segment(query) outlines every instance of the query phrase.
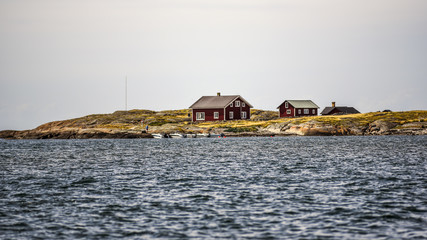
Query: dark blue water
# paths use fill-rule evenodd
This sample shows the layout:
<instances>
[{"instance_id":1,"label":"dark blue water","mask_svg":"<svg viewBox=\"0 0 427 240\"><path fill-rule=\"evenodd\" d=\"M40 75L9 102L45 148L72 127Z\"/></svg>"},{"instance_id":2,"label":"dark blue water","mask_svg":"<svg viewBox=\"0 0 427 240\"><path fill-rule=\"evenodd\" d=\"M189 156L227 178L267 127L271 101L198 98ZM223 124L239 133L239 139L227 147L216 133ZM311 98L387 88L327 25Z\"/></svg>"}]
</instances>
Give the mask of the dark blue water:
<instances>
[{"instance_id":1,"label":"dark blue water","mask_svg":"<svg viewBox=\"0 0 427 240\"><path fill-rule=\"evenodd\" d=\"M383 136L379 137L299 137L265 138L187 139L84 140L40 140L0 141L0 239L115 239L119 238L132 239L210 239L214 238L225 239L427 239L427 136Z\"/></svg>"}]
</instances>

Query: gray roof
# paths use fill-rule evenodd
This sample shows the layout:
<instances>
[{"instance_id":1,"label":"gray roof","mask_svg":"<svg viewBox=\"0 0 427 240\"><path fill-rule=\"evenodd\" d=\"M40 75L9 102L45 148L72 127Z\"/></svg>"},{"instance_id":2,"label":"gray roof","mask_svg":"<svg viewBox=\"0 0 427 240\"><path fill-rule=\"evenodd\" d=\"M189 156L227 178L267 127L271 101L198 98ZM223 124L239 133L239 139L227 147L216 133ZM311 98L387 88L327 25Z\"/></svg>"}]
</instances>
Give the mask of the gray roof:
<instances>
[{"instance_id":1,"label":"gray roof","mask_svg":"<svg viewBox=\"0 0 427 240\"><path fill-rule=\"evenodd\" d=\"M346 114L353 114L360 113L359 111L352 107L340 106L338 107L325 107L325 109L319 114L323 115L327 115L331 113L334 109L337 109L339 113Z\"/></svg>"},{"instance_id":2,"label":"gray roof","mask_svg":"<svg viewBox=\"0 0 427 240\"><path fill-rule=\"evenodd\" d=\"M295 108L319 108L315 103L310 100L285 100L278 108L283 104L286 102L287 102Z\"/></svg>"},{"instance_id":3,"label":"gray roof","mask_svg":"<svg viewBox=\"0 0 427 240\"><path fill-rule=\"evenodd\" d=\"M250 107L254 107L248 103L245 99L238 95L231 95L227 96L223 95L225 96L203 96L192 105L189 107L192 109L205 109L220 108L224 108L230 104L230 103L239 98L243 101Z\"/></svg>"}]
</instances>

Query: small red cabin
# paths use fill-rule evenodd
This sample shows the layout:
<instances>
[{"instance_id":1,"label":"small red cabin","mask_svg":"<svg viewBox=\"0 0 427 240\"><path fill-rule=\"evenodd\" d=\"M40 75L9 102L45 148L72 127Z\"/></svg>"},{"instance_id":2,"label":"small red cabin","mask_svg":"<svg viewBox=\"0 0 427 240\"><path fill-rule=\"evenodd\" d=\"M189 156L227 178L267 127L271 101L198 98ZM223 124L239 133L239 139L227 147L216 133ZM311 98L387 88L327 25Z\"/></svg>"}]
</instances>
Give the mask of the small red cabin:
<instances>
[{"instance_id":1,"label":"small red cabin","mask_svg":"<svg viewBox=\"0 0 427 240\"><path fill-rule=\"evenodd\" d=\"M221 96L219 92L216 96L203 96L192 105L191 104L190 109L192 109L192 121L215 121L243 119L250 119L250 109L254 107L247 102L244 98L238 95Z\"/></svg>"},{"instance_id":2,"label":"small red cabin","mask_svg":"<svg viewBox=\"0 0 427 240\"><path fill-rule=\"evenodd\" d=\"M291 117L310 116L317 116L319 107L313 102L310 100L286 100L278 107L279 111L279 117Z\"/></svg>"}]
</instances>

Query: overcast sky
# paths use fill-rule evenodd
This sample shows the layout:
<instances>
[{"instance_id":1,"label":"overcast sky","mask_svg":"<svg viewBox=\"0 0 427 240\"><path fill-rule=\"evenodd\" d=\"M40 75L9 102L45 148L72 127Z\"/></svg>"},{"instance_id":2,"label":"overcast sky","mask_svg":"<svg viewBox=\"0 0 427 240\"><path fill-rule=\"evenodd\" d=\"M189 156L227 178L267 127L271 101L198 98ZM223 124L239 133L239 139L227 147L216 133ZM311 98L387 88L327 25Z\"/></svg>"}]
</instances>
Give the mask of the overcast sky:
<instances>
[{"instance_id":1,"label":"overcast sky","mask_svg":"<svg viewBox=\"0 0 427 240\"><path fill-rule=\"evenodd\" d=\"M286 99L311 99L322 109L335 100L339 106L352 106L362 112L385 110L427 110L427 0L421 0L215 0L0 0L0 129L30 129L47 122L72 118L97 113L108 113L125 109L125 78L128 83L128 109L170 110L187 108L203 95L215 95L218 91L225 95L241 95L257 109L274 110Z\"/></svg>"}]
</instances>

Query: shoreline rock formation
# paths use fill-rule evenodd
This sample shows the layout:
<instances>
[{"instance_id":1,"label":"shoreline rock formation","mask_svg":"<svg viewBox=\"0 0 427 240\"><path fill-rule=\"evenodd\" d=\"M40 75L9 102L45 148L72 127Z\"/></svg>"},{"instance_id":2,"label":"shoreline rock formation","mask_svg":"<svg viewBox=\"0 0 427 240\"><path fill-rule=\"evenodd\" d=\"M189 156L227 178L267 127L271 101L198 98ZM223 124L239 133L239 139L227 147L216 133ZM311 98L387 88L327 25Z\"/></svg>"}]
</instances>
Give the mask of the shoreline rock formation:
<instances>
[{"instance_id":1,"label":"shoreline rock formation","mask_svg":"<svg viewBox=\"0 0 427 240\"><path fill-rule=\"evenodd\" d=\"M266 128L267 131L280 135L316 136L347 136L351 135L355 136L372 135L427 135L427 122L416 122L399 125L395 123L381 120L377 120L367 125L356 126L356 125L351 126L341 125L332 125L314 121L298 124L283 124L271 125Z\"/></svg>"},{"instance_id":2,"label":"shoreline rock formation","mask_svg":"<svg viewBox=\"0 0 427 240\"><path fill-rule=\"evenodd\" d=\"M147 110L118 111L111 114L103 114L91 115L80 118L47 123L31 130L18 131L10 130L0 131L0 138L7 139L99 139L146 138L152 138L151 133L172 133L176 132L185 133L223 133L227 136L232 137L259 136L312 136L383 135L427 135L427 111L416 111L381 113L382 112L372 113L331 116L320 116L296 118L278 118L274 111L253 110L251 120L192 123L189 117L190 110L184 110L164 111L158 112ZM149 133L145 132L145 125L149 125Z\"/></svg>"}]
</instances>

